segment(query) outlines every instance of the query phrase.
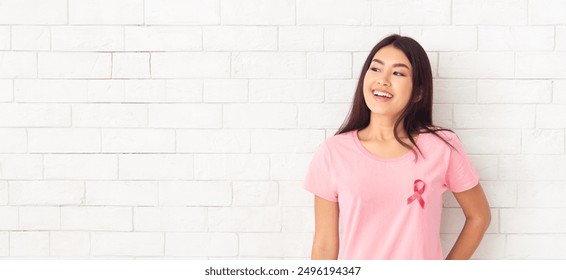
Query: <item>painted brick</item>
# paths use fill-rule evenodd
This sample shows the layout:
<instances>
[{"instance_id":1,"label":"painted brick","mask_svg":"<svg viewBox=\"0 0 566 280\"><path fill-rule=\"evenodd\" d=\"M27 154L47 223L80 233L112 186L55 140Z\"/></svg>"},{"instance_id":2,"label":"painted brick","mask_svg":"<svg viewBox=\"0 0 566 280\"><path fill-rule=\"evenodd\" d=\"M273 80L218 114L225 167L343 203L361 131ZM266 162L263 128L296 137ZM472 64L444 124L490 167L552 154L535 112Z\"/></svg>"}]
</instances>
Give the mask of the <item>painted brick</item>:
<instances>
[{"instance_id":1,"label":"painted brick","mask_svg":"<svg viewBox=\"0 0 566 280\"><path fill-rule=\"evenodd\" d=\"M200 180L265 180L269 179L269 158L267 155L257 154L194 154L194 169L195 179Z\"/></svg>"},{"instance_id":2,"label":"painted brick","mask_svg":"<svg viewBox=\"0 0 566 280\"><path fill-rule=\"evenodd\" d=\"M50 251L50 256L59 257L88 257L90 252L90 234L87 232L62 232L54 231L50 233L50 241L49 245Z\"/></svg>"},{"instance_id":3,"label":"painted brick","mask_svg":"<svg viewBox=\"0 0 566 280\"><path fill-rule=\"evenodd\" d=\"M283 51L322 51L324 46L324 30L322 27L298 26L280 26L278 34L278 50Z\"/></svg>"},{"instance_id":4,"label":"painted brick","mask_svg":"<svg viewBox=\"0 0 566 280\"><path fill-rule=\"evenodd\" d=\"M314 195L306 190L302 187L303 181L302 180L298 181L278 181L279 189L279 205L284 206L314 206Z\"/></svg>"},{"instance_id":5,"label":"painted brick","mask_svg":"<svg viewBox=\"0 0 566 280\"><path fill-rule=\"evenodd\" d=\"M5 256L9 256L9 250L10 246L9 239L9 232L0 232L0 256L4 257Z\"/></svg>"},{"instance_id":6,"label":"painted brick","mask_svg":"<svg viewBox=\"0 0 566 280\"><path fill-rule=\"evenodd\" d=\"M195 51L202 50L202 29L197 27L165 26L125 26L125 51Z\"/></svg>"},{"instance_id":7,"label":"painted brick","mask_svg":"<svg viewBox=\"0 0 566 280\"><path fill-rule=\"evenodd\" d=\"M478 173L481 180L497 180L499 175L499 160L497 156L487 155L470 155L469 158Z\"/></svg>"},{"instance_id":8,"label":"painted brick","mask_svg":"<svg viewBox=\"0 0 566 280\"><path fill-rule=\"evenodd\" d=\"M404 36L408 36L419 42L425 50L430 51L472 51L477 49L477 31L476 27L466 26L434 26L432 27L401 27L401 34ZM450 38L449 41L445 39Z\"/></svg>"},{"instance_id":9,"label":"painted brick","mask_svg":"<svg viewBox=\"0 0 566 280\"><path fill-rule=\"evenodd\" d=\"M562 171L566 170L566 155L519 155L517 156L500 156L499 163L499 177L504 180L525 180L530 181L532 180L539 181L566 180L566 173Z\"/></svg>"},{"instance_id":10,"label":"painted brick","mask_svg":"<svg viewBox=\"0 0 566 280\"><path fill-rule=\"evenodd\" d=\"M204 87L203 91L204 95L204 102L209 103L227 103L248 102L248 81L244 80L216 79L212 80L204 80Z\"/></svg>"},{"instance_id":11,"label":"painted brick","mask_svg":"<svg viewBox=\"0 0 566 280\"><path fill-rule=\"evenodd\" d=\"M553 103L566 105L566 81L562 80L557 80L553 81Z\"/></svg>"},{"instance_id":12,"label":"painted brick","mask_svg":"<svg viewBox=\"0 0 566 280\"><path fill-rule=\"evenodd\" d=\"M4 206L0 208L0 230L18 230L19 226L19 216L18 207Z\"/></svg>"},{"instance_id":13,"label":"painted brick","mask_svg":"<svg viewBox=\"0 0 566 280\"><path fill-rule=\"evenodd\" d=\"M124 34L123 27L110 27L106 26L102 27L94 26L56 26L51 28L51 49L55 51L119 51L124 50Z\"/></svg>"},{"instance_id":14,"label":"painted brick","mask_svg":"<svg viewBox=\"0 0 566 280\"><path fill-rule=\"evenodd\" d=\"M544 79L553 78L560 79L566 77L566 65L561 62L566 60L566 53L562 52L556 52L552 53L548 52L534 52L532 53L517 53L516 60L516 78L529 78L538 79L536 78Z\"/></svg>"},{"instance_id":15,"label":"painted brick","mask_svg":"<svg viewBox=\"0 0 566 280\"><path fill-rule=\"evenodd\" d=\"M297 117L297 106L294 104L228 104L223 106L223 110L222 114L223 120L223 128L292 128L296 127ZM268 116L277 116L277 118L271 118Z\"/></svg>"},{"instance_id":16,"label":"painted brick","mask_svg":"<svg viewBox=\"0 0 566 280\"><path fill-rule=\"evenodd\" d=\"M128 102L164 102L166 98L165 80L125 80L125 101Z\"/></svg>"},{"instance_id":17,"label":"painted brick","mask_svg":"<svg viewBox=\"0 0 566 280\"><path fill-rule=\"evenodd\" d=\"M201 53L197 52L162 52L158 53L152 53L150 65L151 73L152 78L230 78L230 54L219 52L205 52Z\"/></svg>"},{"instance_id":18,"label":"painted brick","mask_svg":"<svg viewBox=\"0 0 566 280\"><path fill-rule=\"evenodd\" d=\"M238 235L234 233L178 233L172 232L165 235L166 240L165 245L165 256L171 256L206 257L210 256L223 257L235 257L238 253Z\"/></svg>"},{"instance_id":19,"label":"painted brick","mask_svg":"<svg viewBox=\"0 0 566 280\"><path fill-rule=\"evenodd\" d=\"M87 80L87 91L88 101L92 103L107 102L125 102L125 89L124 80Z\"/></svg>"},{"instance_id":20,"label":"painted brick","mask_svg":"<svg viewBox=\"0 0 566 280\"><path fill-rule=\"evenodd\" d=\"M435 125L447 128L452 128L453 126L453 105L449 104L433 104L433 113L432 111L433 117L433 122Z\"/></svg>"},{"instance_id":21,"label":"painted brick","mask_svg":"<svg viewBox=\"0 0 566 280\"><path fill-rule=\"evenodd\" d=\"M524 154L563 154L565 150L565 135L564 130L533 129L535 130L523 130L522 137L522 150Z\"/></svg>"},{"instance_id":22,"label":"painted brick","mask_svg":"<svg viewBox=\"0 0 566 280\"><path fill-rule=\"evenodd\" d=\"M556 37L554 38L556 39L555 44L555 50L560 51L566 51L566 27L564 26L555 26Z\"/></svg>"},{"instance_id":23,"label":"painted brick","mask_svg":"<svg viewBox=\"0 0 566 280\"><path fill-rule=\"evenodd\" d=\"M10 205L75 205L82 204L84 200L84 183L79 181L12 181L10 184Z\"/></svg>"},{"instance_id":24,"label":"painted brick","mask_svg":"<svg viewBox=\"0 0 566 280\"><path fill-rule=\"evenodd\" d=\"M87 181L85 184L85 205L116 206L156 206L158 203L158 182L138 181Z\"/></svg>"},{"instance_id":25,"label":"painted brick","mask_svg":"<svg viewBox=\"0 0 566 280\"><path fill-rule=\"evenodd\" d=\"M169 232L176 231L206 231L207 209L203 207L134 207L134 231L165 231Z\"/></svg>"},{"instance_id":26,"label":"painted brick","mask_svg":"<svg viewBox=\"0 0 566 280\"><path fill-rule=\"evenodd\" d=\"M156 128L221 128L222 105L218 104L151 104L149 107L149 126Z\"/></svg>"},{"instance_id":27,"label":"painted brick","mask_svg":"<svg viewBox=\"0 0 566 280\"><path fill-rule=\"evenodd\" d=\"M175 132L172 130L161 129L157 130L141 129L103 129L101 133L102 153L171 153L175 151Z\"/></svg>"},{"instance_id":28,"label":"painted brick","mask_svg":"<svg viewBox=\"0 0 566 280\"><path fill-rule=\"evenodd\" d=\"M562 233L566 231L566 224L565 222L566 218L564 209L555 208L553 209L549 208L545 209L537 208L515 208L513 209L500 209L501 229L501 233Z\"/></svg>"},{"instance_id":29,"label":"painted brick","mask_svg":"<svg viewBox=\"0 0 566 280\"><path fill-rule=\"evenodd\" d=\"M541 27L535 26L521 27L523 26L500 26L492 26L488 27L479 27L478 39L479 41L479 50L496 51L525 51L552 50L554 47L554 28L542 26Z\"/></svg>"},{"instance_id":30,"label":"painted brick","mask_svg":"<svg viewBox=\"0 0 566 280\"><path fill-rule=\"evenodd\" d=\"M164 233L154 232L95 232L91 234L91 257L101 256L105 259L110 256L163 256L164 250Z\"/></svg>"},{"instance_id":31,"label":"painted brick","mask_svg":"<svg viewBox=\"0 0 566 280\"><path fill-rule=\"evenodd\" d=\"M442 52L439 57L438 75L442 78L514 78L515 70L515 61L514 54L509 52ZM519 60L518 60L516 65L520 65ZM493 62L497 60L497 64ZM522 66L518 66L520 69Z\"/></svg>"},{"instance_id":32,"label":"painted brick","mask_svg":"<svg viewBox=\"0 0 566 280\"><path fill-rule=\"evenodd\" d=\"M484 181L480 183L487 199L490 207L518 207L517 201L518 193L517 186L517 182L493 181ZM445 193L444 207L460 207L458 202L450 192ZM496 216L491 218L495 220Z\"/></svg>"},{"instance_id":33,"label":"painted brick","mask_svg":"<svg viewBox=\"0 0 566 280\"><path fill-rule=\"evenodd\" d=\"M87 80L39 80L25 79L23 80L14 80L14 98L16 102L23 103L29 102L32 103L40 102L45 103L68 102L74 103L77 102L88 102Z\"/></svg>"},{"instance_id":34,"label":"painted brick","mask_svg":"<svg viewBox=\"0 0 566 280\"><path fill-rule=\"evenodd\" d=\"M132 209L128 207L90 207L82 206L80 207L61 207L61 230L68 230L99 231L132 231Z\"/></svg>"},{"instance_id":35,"label":"painted brick","mask_svg":"<svg viewBox=\"0 0 566 280\"><path fill-rule=\"evenodd\" d=\"M35 50L39 51L44 50L49 50L51 42L50 27L48 26L12 26L11 31L12 39L11 37L12 50Z\"/></svg>"},{"instance_id":36,"label":"painted brick","mask_svg":"<svg viewBox=\"0 0 566 280\"><path fill-rule=\"evenodd\" d=\"M549 259L554 259L559 260L564 259L564 254L562 250L557 250L557 248L564 248L566 245L566 238L564 235L554 234L508 234L505 253L505 259L517 259L526 260L530 259L534 260Z\"/></svg>"},{"instance_id":37,"label":"painted brick","mask_svg":"<svg viewBox=\"0 0 566 280\"><path fill-rule=\"evenodd\" d=\"M475 80L453 79L434 79L433 82L434 93L433 94L433 104L450 103L475 103L477 98L477 83Z\"/></svg>"},{"instance_id":38,"label":"painted brick","mask_svg":"<svg viewBox=\"0 0 566 280\"><path fill-rule=\"evenodd\" d=\"M2 168L0 172L0 179L4 180L9 179L23 179L27 180L32 179L43 179L44 166L42 162L42 155L16 154L0 154L0 165Z\"/></svg>"},{"instance_id":39,"label":"painted brick","mask_svg":"<svg viewBox=\"0 0 566 280\"><path fill-rule=\"evenodd\" d=\"M10 232L10 257L44 257L49 256L49 232L25 231L20 232Z\"/></svg>"},{"instance_id":40,"label":"painted brick","mask_svg":"<svg viewBox=\"0 0 566 280\"><path fill-rule=\"evenodd\" d=\"M74 127L145 127L147 124L147 106L138 104L78 104L72 106L72 122Z\"/></svg>"},{"instance_id":41,"label":"painted brick","mask_svg":"<svg viewBox=\"0 0 566 280\"><path fill-rule=\"evenodd\" d=\"M150 78L150 71L149 67L150 63L150 55L147 53L112 53L112 78Z\"/></svg>"},{"instance_id":42,"label":"painted brick","mask_svg":"<svg viewBox=\"0 0 566 280\"><path fill-rule=\"evenodd\" d=\"M458 130L456 131L465 148L467 153L474 154L517 154L521 153L521 130L517 129L473 129L468 130Z\"/></svg>"},{"instance_id":43,"label":"painted brick","mask_svg":"<svg viewBox=\"0 0 566 280\"><path fill-rule=\"evenodd\" d=\"M326 27L324 31L324 47L325 51L369 51L378 43L380 39L392 34L399 32L397 27Z\"/></svg>"},{"instance_id":44,"label":"painted brick","mask_svg":"<svg viewBox=\"0 0 566 280\"><path fill-rule=\"evenodd\" d=\"M234 182L233 184L234 196L234 206L276 206L278 202L278 186L276 182Z\"/></svg>"},{"instance_id":45,"label":"painted brick","mask_svg":"<svg viewBox=\"0 0 566 280\"><path fill-rule=\"evenodd\" d=\"M353 79L351 80L326 80L324 84L324 99L325 103L348 103L352 102L357 86L358 80Z\"/></svg>"},{"instance_id":46,"label":"painted brick","mask_svg":"<svg viewBox=\"0 0 566 280\"><path fill-rule=\"evenodd\" d=\"M100 152L100 131L97 129L65 128L36 128L27 130L28 152L33 153L95 153Z\"/></svg>"},{"instance_id":47,"label":"painted brick","mask_svg":"<svg viewBox=\"0 0 566 280\"><path fill-rule=\"evenodd\" d=\"M208 228L210 232L279 232L281 229L281 210L277 207L221 207L217 208L208 208Z\"/></svg>"},{"instance_id":48,"label":"painted brick","mask_svg":"<svg viewBox=\"0 0 566 280\"><path fill-rule=\"evenodd\" d=\"M330 1L318 0L297 0L296 6L297 14L297 25L318 25L322 24L329 25L369 25L371 22L371 2L360 0L349 1L347 2L334 0Z\"/></svg>"},{"instance_id":49,"label":"painted brick","mask_svg":"<svg viewBox=\"0 0 566 280\"><path fill-rule=\"evenodd\" d=\"M478 94L477 98L479 103L524 103L528 104L535 103L550 103L552 96L552 85L550 81L540 80L478 80Z\"/></svg>"},{"instance_id":50,"label":"painted brick","mask_svg":"<svg viewBox=\"0 0 566 280\"><path fill-rule=\"evenodd\" d=\"M298 104L298 128L336 128L340 126L346 117L350 108L350 104L311 104Z\"/></svg>"},{"instance_id":51,"label":"painted brick","mask_svg":"<svg viewBox=\"0 0 566 280\"><path fill-rule=\"evenodd\" d=\"M303 154L293 153L291 154L274 154L270 155L270 159L271 179L278 180L299 180L304 179L306 175L306 171L312 158L312 154Z\"/></svg>"},{"instance_id":52,"label":"painted brick","mask_svg":"<svg viewBox=\"0 0 566 280\"><path fill-rule=\"evenodd\" d=\"M203 102L203 82L200 80L166 80L166 102Z\"/></svg>"},{"instance_id":53,"label":"painted brick","mask_svg":"<svg viewBox=\"0 0 566 280\"><path fill-rule=\"evenodd\" d=\"M561 105L538 105L536 109L536 128L554 128L558 129L566 127L566 105L559 104Z\"/></svg>"},{"instance_id":54,"label":"painted brick","mask_svg":"<svg viewBox=\"0 0 566 280\"><path fill-rule=\"evenodd\" d=\"M40 0L7 0L2 2L2 6L0 6L0 24L49 24L67 24L67 1L63 0L44 1Z\"/></svg>"},{"instance_id":55,"label":"painted brick","mask_svg":"<svg viewBox=\"0 0 566 280\"><path fill-rule=\"evenodd\" d=\"M566 182L518 182L518 193L517 206L522 207L534 207L541 208L562 207L562 208L566 207L566 202L563 198L566 193Z\"/></svg>"},{"instance_id":56,"label":"painted brick","mask_svg":"<svg viewBox=\"0 0 566 280\"><path fill-rule=\"evenodd\" d=\"M236 52L232 54L231 71L232 78L264 78L268 79L272 78L285 79L289 79L306 78L306 61L304 53L294 52Z\"/></svg>"},{"instance_id":57,"label":"painted brick","mask_svg":"<svg viewBox=\"0 0 566 280\"><path fill-rule=\"evenodd\" d=\"M72 53L55 52L51 53L38 53L38 74L40 78L111 78L111 54L107 53L86 53Z\"/></svg>"},{"instance_id":58,"label":"painted brick","mask_svg":"<svg viewBox=\"0 0 566 280\"><path fill-rule=\"evenodd\" d=\"M563 14L566 14L566 2L562 0L550 0L542 2L538 1L529 1L528 4L529 13L528 14L528 20L529 24L537 25L546 24L566 24L566 19Z\"/></svg>"},{"instance_id":59,"label":"painted brick","mask_svg":"<svg viewBox=\"0 0 566 280\"><path fill-rule=\"evenodd\" d=\"M171 154L123 154L119 156L119 179L145 180L176 180L193 179L193 155Z\"/></svg>"},{"instance_id":60,"label":"painted brick","mask_svg":"<svg viewBox=\"0 0 566 280\"><path fill-rule=\"evenodd\" d=\"M325 89L323 81L315 80L262 80L250 80L249 85L249 102L256 103L318 103L324 100Z\"/></svg>"},{"instance_id":61,"label":"painted brick","mask_svg":"<svg viewBox=\"0 0 566 280\"><path fill-rule=\"evenodd\" d=\"M246 153L250 151L250 136L248 131L242 130L230 130L222 129L220 130L177 130L176 133L176 151L183 153Z\"/></svg>"},{"instance_id":62,"label":"painted brick","mask_svg":"<svg viewBox=\"0 0 566 280\"><path fill-rule=\"evenodd\" d=\"M527 0L481 0L477 1L455 0L452 3L452 23L458 25L523 25L527 24L527 17L528 13Z\"/></svg>"},{"instance_id":63,"label":"painted brick","mask_svg":"<svg viewBox=\"0 0 566 280\"><path fill-rule=\"evenodd\" d=\"M313 209L310 207L283 207L283 211L282 232L302 232L309 233L314 230L314 220Z\"/></svg>"},{"instance_id":64,"label":"painted brick","mask_svg":"<svg viewBox=\"0 0 566 280\"><path fill-rule=\"evenodd\" d=\"M173 25L202 25L216 24L220 23L220 1L178 0L144 0L145 14L145 23L148 24Z\"/></svg>"},{"instance_id":65,"label":"painted brick","mask_svg":"<svg viewBox=\"0 0 566 280\"><path fill-rule=\"evenodd\" d=\"M352 58L349 53L336 53L309 53L307 56L307 70L308 68L307 77L310 79L336 79L351 78L352 68L351 70Z\"/></svg>"},{"instance_id":66,"label":"painted brick","mask_svg":"<svg viewBox=\"0 0 566 280\"><path fill-rule=\"evenodd\" d=\"M33 78L37 77L37 59L36 54L27 52L0 52L0 78Z\"/></svg>"},{"instance_id":67,"label":"painted brick","mask_svg":"<svg viewBox=\"0 0 566 280\"><path fill-rule=\"evenodd\" d=\"M480 105L454 104L454 128L530 128L534 127L535 119L535 109L534 105Z\"/></svg>"},{"instance_id":68,"label":"painted brick","mask_svg":"<svg viewBox=\"0 0 566 280\"><path fill-rule=\"evenodd\" d=\"M277 27L243 26L212 26L203 28L203 49L209 51L224 51L241 50L248 51L277 50Z\"/></svg>"},{"instance_id":69,"label":"painted brick","mask_svg":"<svg viewBox=\"0 0 566 280\"><path fill-rule=\"evenodd\" d=\"M15 83L10 80L0 80L0 102L10 102L15 99L14 98L14 84Z\"/></svg>"},{"instance_id":70,"label":"painted brick","mask_svg":"<svg viewBox=\"0 0 566 280\"><path fill-rule=\"evenodd\" d=\"M0 26L0 50L10 50L11 46L11 30L10 26Z\"/></svg>"},{"instance_id":71,"label":"painted brick","mask_svg":"<svg viewBox=\"0 0 566 280\"><path fill-rule=\"evenodd\" d=\"M228 0L230 1L221 0L221 19L223 25L291 25L295 23L295 1L289 0L282 0L266 2L259 0Z\"/></svg>"},{"instance_id":72,"label":"painted brick","mask_svg":"<svg viewBox=\"0 0 566 280\"><path fill-rule=\"evenodd\" d=\"M451 19L451 5L449 0L414 0L408 1L379 0L375 1L372 1L372 25L426 25L449 24Z\"/></svg>"},{"instance_id":73,"label":"painted brick","mask_svg":"<svg viewBox=\"0 0 566 280\"><path fill-rule=\"evenodd\" d=\"M22 128L0 128L0 153L26 153L27 149L27 137L26 130Z\"/></svg>"},{"instance_id":74,"label":"painted brick","mask_svg":"<svg viewBox=\"0 0 566 280\"><path fill-rule=\"evenodd\" d=\"M300 258L307 258L310 254L310 249L312 242L312 233L243 233L239 235L239 256L252 257L255 259L259 257L269 257L276 256Z\"/></svg>"},{"instance_id":75,"label":"painted brick","mask_svg":"<svg viewBox=\"0 0 566 280\"><path fill-rule=\"evenodd\" d=\"M107 180L118 179L118 164L116 155L84 154L47 154L43 156L44 171L43 178L51 180L82 180L86 179L97 180Z\"/></svg>"},{"instance_id":76,"label":"painted brick","mask_svg":"<svg viewBox=\"0 0 566 280\"><path fill-rule=\"evenodd\" d=\"M168 206L229 206L232 202L232 189L229 182L221 181L159 181L159 205Z\"/></svg>"},{"instance_id":77,"label":"painted brick","mask_svg":"<svg viewBox=\"0 0 566 280\"><path fill-rule=\"evenodd\" d=\"M252 153L291 153L314 152L318 146L324 139L324 132L321 130L253 130L251 133L251 147Z\"/></svg>"},{"instance_id":78,"label":"painted brick","mask_svg":"<svg viewBox=\"0 0 566 280\"><path fill-rule=\"evenodd\" d=\"M60 207L19 207L19 230L59 230L61 225L60 224Z\"/></svg>"},{"instance_id":79,"label":"painted brick","mask_svg":"<svg viewBox=\"0 0 566 280\"><path fill-rule=\"evenodd\" d=\"M8 198L9 190L8 182L0 182L0 205L7 205L9 201L9 196Z\"/></svg>"},{"instance_id":80,"label":"painted brick","mask_svg":"<svg viewBox=\"0 0 566 280\"><path fill-rule=\"evenodd\" d=\"M70 24L138 24L144 23L144 0L68 0L68 16ZM146 5L146 10L149 11L149 10Z\"/></svg>"}]
</instances>

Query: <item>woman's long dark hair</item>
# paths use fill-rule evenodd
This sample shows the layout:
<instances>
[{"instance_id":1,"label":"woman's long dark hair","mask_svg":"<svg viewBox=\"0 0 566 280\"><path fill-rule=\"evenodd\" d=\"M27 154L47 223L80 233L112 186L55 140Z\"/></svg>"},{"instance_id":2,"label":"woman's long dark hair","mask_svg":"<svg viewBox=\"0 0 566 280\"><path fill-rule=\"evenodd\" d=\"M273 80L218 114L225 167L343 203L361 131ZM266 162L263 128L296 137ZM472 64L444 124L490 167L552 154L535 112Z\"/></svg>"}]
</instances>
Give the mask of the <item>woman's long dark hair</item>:
<instances>
[{"instance_id":1,"label":"woman's long dark hair","mask_svg":"<svg viewBox=\"0 0 566 280\"><path fill-rule=\"evenodd\" d=\"M410 99L407 105L401 112L400 116L396 121L394 125L394 136L399 143L408 149L412 147L401 140L397 132L400 123L403 122L403 129L407 135L409 140L418 150L422 154L413 137L414 133L431 133L438 137L450 146L453 146L435 132L448 129L433 126L432 119L433 81L431 67L427 54L420 44L412 38L394 34L385 38L375 45L369 54L363 66L350 110L346 119L335 135L365 128L369 125L371 112L364 100L363 88L365 75L368 70L374 56L381 48L391 45L403 52L411 64L413 69L412 74L413 87Z\"/></svg>"}]
</instances>

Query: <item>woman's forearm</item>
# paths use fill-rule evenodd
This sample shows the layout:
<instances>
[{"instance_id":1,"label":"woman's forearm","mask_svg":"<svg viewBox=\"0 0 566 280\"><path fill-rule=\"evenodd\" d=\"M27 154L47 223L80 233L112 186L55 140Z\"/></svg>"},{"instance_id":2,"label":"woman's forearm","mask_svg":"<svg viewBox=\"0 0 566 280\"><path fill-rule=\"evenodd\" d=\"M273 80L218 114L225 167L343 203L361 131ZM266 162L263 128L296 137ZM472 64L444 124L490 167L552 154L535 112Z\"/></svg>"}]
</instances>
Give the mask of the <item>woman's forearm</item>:
<instances>
[{"instance_id":1,"label":"woman's forearm","mask_svg":"<svg viewBox=\"0 0 566 280\"><path fill-rule=\"evenodd\" d=\"M480 243L490 222L489 219L471 218L467 218L464 226L460 234L453 247L446 258L448 260L460 260L469 259L473 254L476 250Z\"/></svg>"}]
</instances>

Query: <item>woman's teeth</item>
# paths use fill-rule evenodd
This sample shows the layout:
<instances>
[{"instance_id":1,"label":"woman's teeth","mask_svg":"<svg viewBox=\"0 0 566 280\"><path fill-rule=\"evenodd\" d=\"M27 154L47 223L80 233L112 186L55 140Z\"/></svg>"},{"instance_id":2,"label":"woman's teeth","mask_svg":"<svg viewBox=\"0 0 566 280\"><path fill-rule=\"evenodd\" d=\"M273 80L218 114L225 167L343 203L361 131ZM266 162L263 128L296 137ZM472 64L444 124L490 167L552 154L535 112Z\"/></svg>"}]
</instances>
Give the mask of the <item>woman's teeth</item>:
<instances>
[{"instance_id":1,"label":"woman's teeth","mask_svg":"<svg viewBox=\"0 0 566 280\"><path fill-rule=\"evenodd\" d=\"M372 93L374 96L378 96L382 97L391 98L393 97L390 93L378 91L372 91Z\"/></svg>"}]
</instances>

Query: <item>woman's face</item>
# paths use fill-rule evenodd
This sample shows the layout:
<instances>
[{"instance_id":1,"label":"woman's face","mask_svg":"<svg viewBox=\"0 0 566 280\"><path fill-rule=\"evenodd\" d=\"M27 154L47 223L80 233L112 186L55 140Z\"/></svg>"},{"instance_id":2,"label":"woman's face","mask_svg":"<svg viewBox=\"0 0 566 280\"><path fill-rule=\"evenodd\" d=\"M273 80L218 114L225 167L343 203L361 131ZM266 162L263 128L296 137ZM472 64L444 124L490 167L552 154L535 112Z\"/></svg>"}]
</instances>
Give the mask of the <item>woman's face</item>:
<instances>
[{"instance_id":1,"label":"woman's face","mask_svg":"<svg viewBox=\"0 0 566 280\"><path fill-rule=\"evenodd\" d=\"M396 120L410 100L413 85L412 80L412 66L408 59L402 51L390 45L380 49L374 56L369 68L364 77L364 99L372 114L382 115Z\"/></svg>"}]
</instances>

